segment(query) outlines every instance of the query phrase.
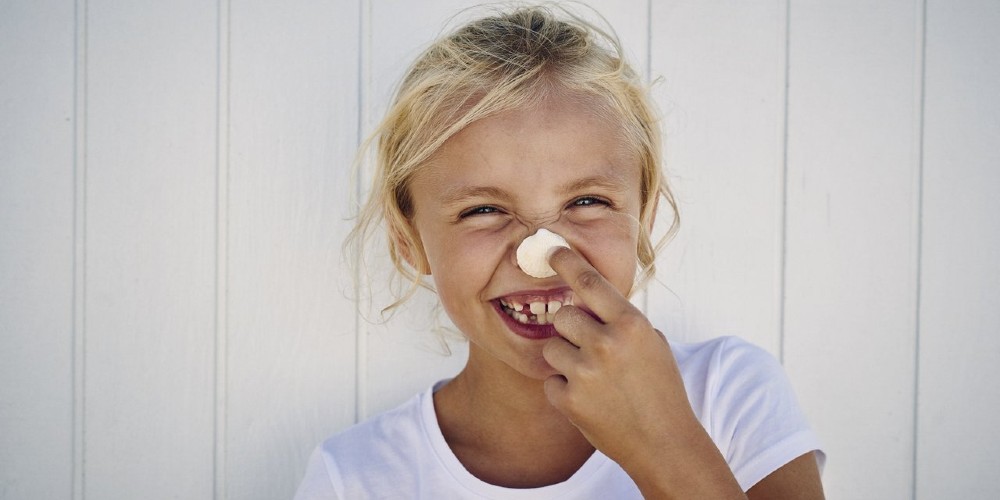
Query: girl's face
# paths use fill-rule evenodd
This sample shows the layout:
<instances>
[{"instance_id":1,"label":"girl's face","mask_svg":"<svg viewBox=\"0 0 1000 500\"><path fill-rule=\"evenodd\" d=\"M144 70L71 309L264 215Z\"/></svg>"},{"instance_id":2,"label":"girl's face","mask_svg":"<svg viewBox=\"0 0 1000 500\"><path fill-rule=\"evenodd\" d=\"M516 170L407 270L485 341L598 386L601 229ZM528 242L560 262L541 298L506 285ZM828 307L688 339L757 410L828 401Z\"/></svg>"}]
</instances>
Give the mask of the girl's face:
<instances>
[{"instance_id":1,"label":"girl's face","mask_svg":"<svg viewBox=\"0 0 1000 500\"><path fill-rule=\"evenodd\" d=\"M625 147L617 124L600 118L586 101L552 96L535 108L512 111L478 121L448 140L433 160L414 175L408 187L415 207L412 222L420 238L440 300L453 322L470 339L470 363L481 369L512 369L530 378L543 379L555 373L541 355L545 339L557 334L551 325L545 325L545 314L530 315L530 303L567 302L572 294L561 276L540 279L531 277L517 268L515 248L539 227L545 227L565 237L571 245L623 294L629 293L636 273L640 206L640 170L638 158ZM529 318L525 326L510 312L518 303Z\"/></svg>"}]
</instances>

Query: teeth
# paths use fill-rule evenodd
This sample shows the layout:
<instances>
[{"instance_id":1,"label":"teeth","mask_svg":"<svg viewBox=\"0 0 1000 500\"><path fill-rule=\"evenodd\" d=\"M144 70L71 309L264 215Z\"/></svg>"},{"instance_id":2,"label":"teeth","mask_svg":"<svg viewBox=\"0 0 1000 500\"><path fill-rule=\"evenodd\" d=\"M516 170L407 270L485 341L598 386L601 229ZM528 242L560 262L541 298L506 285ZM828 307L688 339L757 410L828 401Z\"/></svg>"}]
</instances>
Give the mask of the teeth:
<instances>
[{"instance_id":1,"label":"teeth","mask_svg":"<svg viewBox=\"0 0 1000 500\"><path fill-rule=\"evenodd\" d=\"M553 324L556 312L564 306L569 305L573 305L572 294L567 294L559 300L538 301L523 303L507 299L500 299L501 304L509 315L517 321L523 324L533 324L542 325Z\"/></svg>"}]
</instances>

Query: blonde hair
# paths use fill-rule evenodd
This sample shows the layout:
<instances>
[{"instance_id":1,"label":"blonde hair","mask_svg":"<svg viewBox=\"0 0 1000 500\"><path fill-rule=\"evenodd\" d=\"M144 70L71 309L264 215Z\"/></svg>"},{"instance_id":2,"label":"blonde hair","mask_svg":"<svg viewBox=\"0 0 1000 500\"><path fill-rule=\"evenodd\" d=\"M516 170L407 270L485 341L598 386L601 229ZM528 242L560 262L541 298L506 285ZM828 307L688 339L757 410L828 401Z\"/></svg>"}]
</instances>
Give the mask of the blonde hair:
<instances>
[{"instance_id":1,"label":"blonde hair","mask_svg":"<svg viewBox=\"0 0 1000 500\"><path fill-rule=\"evenodd\" d=\"M655 254L676 232L679 222L678 206L662 173L659 126L646 86L625 59L620 42L611 30L606 31L564 9L537 6L516 8L508 12L494 14L469 23L436 41L417 58L404 77L388 112L361 149L365 153L374 141L378 141L372 190L347 241L359 251L382 222L386 222L390 257L398 274L410 282L408 291L396 293L396 300L382 311L389 311L409 299L420 285L432 289L420 276L431 271L424 268L424 249L410 221L414 210L407 184L419 167L427 163L448 139L476 120L531 105L555 91L597 103L597 112L620 123L624 140L640 161L641 179L640 239L636 250L639 263L638 287L655 274ZM661 195L673 210L673 219L667 233L654 247L649 230Z\"/></svg>"}]
</instances>

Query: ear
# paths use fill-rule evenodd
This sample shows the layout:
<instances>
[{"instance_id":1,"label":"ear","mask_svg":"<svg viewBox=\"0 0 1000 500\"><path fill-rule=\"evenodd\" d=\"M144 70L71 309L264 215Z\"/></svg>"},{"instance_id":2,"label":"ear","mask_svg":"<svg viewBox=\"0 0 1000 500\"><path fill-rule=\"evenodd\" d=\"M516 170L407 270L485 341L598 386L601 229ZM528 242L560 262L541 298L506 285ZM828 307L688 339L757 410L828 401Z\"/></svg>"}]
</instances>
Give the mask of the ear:
<instances>
[{"instance_id":1,"label":"ear","mask_svg":"<svg viewBox=\"0 0 1000 500\"><path fill-rule=\"evenodd\" d=\"M425 275L430 275L430 267L426 257L418 232L411 224L407 224L407 228L391 228L391 236L394 247L401 257L414 269L420 274Z\"/></svg>"}]
</instances>

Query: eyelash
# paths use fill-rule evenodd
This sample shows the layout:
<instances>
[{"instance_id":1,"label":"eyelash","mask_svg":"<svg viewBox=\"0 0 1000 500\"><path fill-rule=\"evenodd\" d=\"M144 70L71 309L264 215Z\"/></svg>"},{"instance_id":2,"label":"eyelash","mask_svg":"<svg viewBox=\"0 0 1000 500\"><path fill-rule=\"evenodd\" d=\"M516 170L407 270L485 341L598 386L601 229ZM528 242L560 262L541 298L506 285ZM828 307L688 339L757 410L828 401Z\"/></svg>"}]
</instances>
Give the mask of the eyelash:
<instances>
[{"instance_id":1,"label":"eyelash","mask_svg":"<svg viewBox=\"0 0 1000 500\"><path fill-rule=\"evenodd\" d=\"M611 206L611 202L608 200L600 197L594 196L582 196L572 201L571 204L573 206L594 206L598 205ZM589 203L583 204L580 203L586 201Z\"/></svg>"},{"instance_id":2,"label":"eyelash","mask_svg":"<svg viewBox=\"0 0 1000 500\"><path fill-rule=\"evenodd\" d=\"M582 196L572 200L567 208L572 207L607 206L613 206L609 200L595 196ZM482 215L486 215L498 213L502 213L502 210L494 206L484 205L471 208L461 213L459 216L462 219L473 216Z\"/></svg>"},{"instance_id":3,"label":"eyelash","mask_svg":"<svg viewBox=\"0 0 1000 500\"><path fill-rule=\"evenodd\" d=\"M477 206L465 211L461 213L459 217L463 219L471 216L492 214L495 213L500 213L500 209L496 207L492 206Z\"/></svg>"}]
</instances>

